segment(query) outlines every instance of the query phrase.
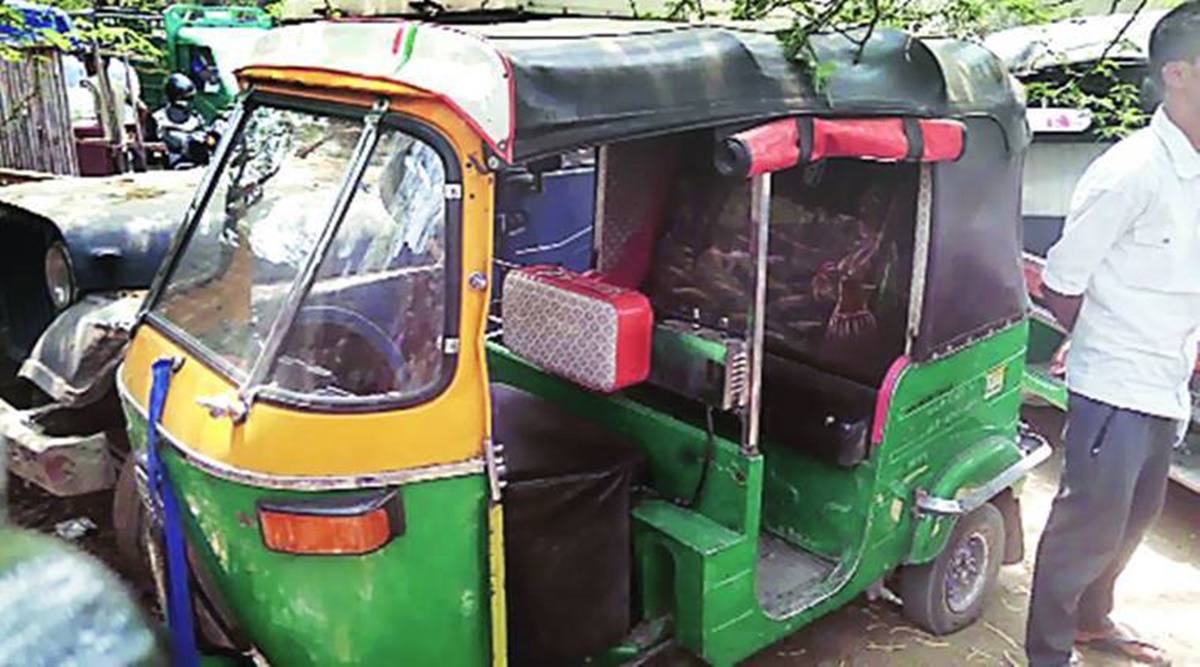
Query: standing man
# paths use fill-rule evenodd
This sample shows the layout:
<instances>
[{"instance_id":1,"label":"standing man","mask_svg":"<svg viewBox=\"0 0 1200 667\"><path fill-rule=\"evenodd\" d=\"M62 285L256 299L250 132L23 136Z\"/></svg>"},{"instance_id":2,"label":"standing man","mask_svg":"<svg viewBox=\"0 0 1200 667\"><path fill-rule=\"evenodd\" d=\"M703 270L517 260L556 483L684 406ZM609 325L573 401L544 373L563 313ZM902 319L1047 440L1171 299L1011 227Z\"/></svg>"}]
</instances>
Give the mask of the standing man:
<instances>
[{"instance_id":1,"label":"standing man","mask_svg":"<svg viewBox=\"0 0 1200 667\"><path fill-rule=\"evenodd\" d=\"M1191 0L1167 14L1151 32L1150 67L1166 98L1148 127L1120 142L1093 163L1077 187L1062 238L1050 252L1044 276L1048 305L1057 319L1074 333L1066 370L1070 396L1065 440L1066 460L1060 487L1038 549L1026 643L1030 667L1064 667L1072 662L1073 646L1085 645L1149 664L1169 664L1164 652L1112 621L1114 582L1163 506L1171 452L1190 418L1189 379L1193 371L1200 320L1200 0Z\"/></svg>"}]
</instances>

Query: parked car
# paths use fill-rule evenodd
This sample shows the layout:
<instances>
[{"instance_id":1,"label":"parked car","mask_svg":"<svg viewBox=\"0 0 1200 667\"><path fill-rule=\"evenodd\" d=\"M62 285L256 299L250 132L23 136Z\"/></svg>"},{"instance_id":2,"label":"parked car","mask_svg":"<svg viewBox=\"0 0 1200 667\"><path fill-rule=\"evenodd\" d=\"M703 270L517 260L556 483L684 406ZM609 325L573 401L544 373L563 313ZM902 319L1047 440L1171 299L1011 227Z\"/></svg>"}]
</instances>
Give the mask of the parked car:
<instances>
[{"instance_id":1,"label":"parked car","mask_svg":"<svg viewBox=\"0 0 1200 667\"><path fill-rule=\"evenodd\" d=\"M115 481L110 455L124 450L121 415L112 392L112 375L128 337L130 322L164 255L204 171L165 171L101 178L57 178L0 187L0 439L8 442L11 471L58 495L75 495L108 487Z\"/></svg>"}]
</instances>

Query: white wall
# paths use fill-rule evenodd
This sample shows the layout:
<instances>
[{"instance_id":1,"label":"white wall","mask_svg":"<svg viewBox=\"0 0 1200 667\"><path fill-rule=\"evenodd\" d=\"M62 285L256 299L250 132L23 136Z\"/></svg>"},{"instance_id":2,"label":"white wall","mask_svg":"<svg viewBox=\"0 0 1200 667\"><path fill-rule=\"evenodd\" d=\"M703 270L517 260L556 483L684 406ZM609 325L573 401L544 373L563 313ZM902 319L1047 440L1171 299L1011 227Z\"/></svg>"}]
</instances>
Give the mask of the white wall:
<instances>
[{"instance_id":1,"label":"white wall","mask_svg":"<svg viewBox=\"0 0 1200 667\"><path fill-rule=\"evenodd\" d=\"M1090 163L1108 148L1109 143L1035 142L1026 155L1023 180L1023 214L1027 216L1062 216L1066 214L1075 185Z\"/></svg>"}]
</instances>

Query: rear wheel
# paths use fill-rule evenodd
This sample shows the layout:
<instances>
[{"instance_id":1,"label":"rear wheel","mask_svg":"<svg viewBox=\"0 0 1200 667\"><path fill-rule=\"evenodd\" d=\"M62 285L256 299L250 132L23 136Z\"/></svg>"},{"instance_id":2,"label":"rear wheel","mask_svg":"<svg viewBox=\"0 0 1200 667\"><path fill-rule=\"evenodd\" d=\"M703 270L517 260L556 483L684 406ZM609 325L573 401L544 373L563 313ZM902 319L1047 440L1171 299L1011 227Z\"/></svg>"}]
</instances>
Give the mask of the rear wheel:
<instances>
[{"instance_id":1,"label":"rear wheel","mask_svg":"<svg viewBox=\"0 0 1200 667\"><path fill-rule=\"evenodd\" d=\"M1003 514L989 502L959 520L946 546L934 561L923 565L907 567L900 572L900 592L904 605L904 613L910 620L937 635L952 633L974 622L981 615L990 592L994 589L1005 550L1005 534Z\"/></svg>"}]
</instances>

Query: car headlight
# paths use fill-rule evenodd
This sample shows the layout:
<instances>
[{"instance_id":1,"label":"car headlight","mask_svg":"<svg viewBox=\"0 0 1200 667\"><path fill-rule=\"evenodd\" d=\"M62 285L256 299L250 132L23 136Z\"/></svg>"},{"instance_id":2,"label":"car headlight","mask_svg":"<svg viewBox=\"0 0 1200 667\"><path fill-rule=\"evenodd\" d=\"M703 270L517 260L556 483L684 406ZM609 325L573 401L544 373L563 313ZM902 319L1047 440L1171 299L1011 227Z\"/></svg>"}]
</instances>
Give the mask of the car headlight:
<instances>
[{"instance_id":1,"label":"car headlight","mask_svg":"<svg viewBox=\"0 0 1200 667\"><path fill-rule=\"evenodd\" d=\"M56 243L47 250L44 263L46 284L54 306L58 309L63 309L73 302L75 295L74 278L68 253L66 247L60 243Z\"/></svg>"}]
</instances>

